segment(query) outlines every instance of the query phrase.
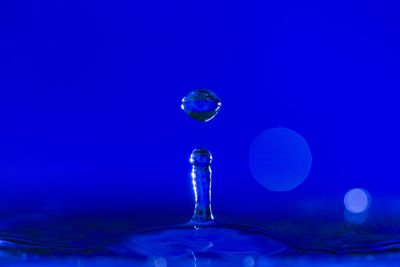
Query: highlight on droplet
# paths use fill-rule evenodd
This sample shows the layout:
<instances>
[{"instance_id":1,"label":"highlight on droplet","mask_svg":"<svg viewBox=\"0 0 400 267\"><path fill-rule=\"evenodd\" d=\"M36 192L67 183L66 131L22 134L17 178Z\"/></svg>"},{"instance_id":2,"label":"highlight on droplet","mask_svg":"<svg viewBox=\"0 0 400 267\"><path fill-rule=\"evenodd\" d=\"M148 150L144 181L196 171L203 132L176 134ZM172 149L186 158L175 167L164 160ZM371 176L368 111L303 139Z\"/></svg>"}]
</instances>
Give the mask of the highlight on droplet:
<instances>
[{"instance_id":1,"label":"highlight on droplet","mask_svg":"<svg viewBox=\"0 0 400 267\"><path fill-rule=\"evenodd\" d=\"M367 190L360 188L355 188L350 190L345 194L344 199L344 203L346 210L352 213L360 213L364 212L369 208L371 201L370 195Z\"/></svg>"}]
</instances>

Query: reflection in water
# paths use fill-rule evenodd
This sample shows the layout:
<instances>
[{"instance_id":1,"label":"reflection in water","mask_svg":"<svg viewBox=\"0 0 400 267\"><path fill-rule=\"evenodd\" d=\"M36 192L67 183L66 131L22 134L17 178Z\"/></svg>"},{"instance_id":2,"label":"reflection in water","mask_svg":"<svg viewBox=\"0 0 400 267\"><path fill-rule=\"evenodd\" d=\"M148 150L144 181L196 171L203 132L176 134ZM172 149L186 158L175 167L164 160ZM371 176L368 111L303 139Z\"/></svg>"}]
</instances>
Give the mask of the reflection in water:
<instances>
[{"instance_id":1,"label":"reflection in water","mask_svg":"<svg viewBox=\"0 0 400 267\"><path fill-rule=\"evenodd\" d=\"M161 257L157 257L154 261L154 266L157 267L167 267L167 260L165 258Z\"/></svg>"},{"instance_id":2,"label":"reflection in water","mask_svg":"<svg viewBox=\"0 0 400 267\"><path fill-rule=\"evenodd\" d=\"M367 220L368 214L366 211L364 212L357 213L351 212L347 210L345 210L344 213L345 220L349 223L354 224L361 224L365 222Z\"/></svg>"},{"instance_id":3,"label":"reflection in water","mask_svg":"<svg viewBox=\"0 0 400 267\"><path fill-rule=\"evenodd\" d=\"M255 264L256 263L254 257L252 256L246 256L243 261L243 266L246 267L253 267Z\"/></svg>"}]
</instances>

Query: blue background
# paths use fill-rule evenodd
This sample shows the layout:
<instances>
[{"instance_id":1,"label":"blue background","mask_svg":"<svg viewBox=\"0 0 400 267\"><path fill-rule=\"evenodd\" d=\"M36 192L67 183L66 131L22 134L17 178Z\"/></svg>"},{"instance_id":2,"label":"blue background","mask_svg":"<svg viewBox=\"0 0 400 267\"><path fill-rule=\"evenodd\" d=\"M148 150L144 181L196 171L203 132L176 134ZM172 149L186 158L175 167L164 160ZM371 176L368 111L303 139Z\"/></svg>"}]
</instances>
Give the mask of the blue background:
<instances>
[{"instance_id":1,"label":"blue background","mask_svg":"<svg viewBox=\"0 0 400 267\"><path fill-rule=\"evenodd\" d=\"M396 1L201 1L14 1L2 0L0 5L0 211L2 215L54 209L65 212L124 214L128 213L139 218L166 212L190 218L193 204L190 183L188 157L193 149L200 146L208 148L213 155L213 198L215 215L272 214L279 216L326 201L338 209L337 216L343 216L343 196L350 188L363 187L369 191L375 204L380 200L390 206L398 198L400 141L398 136L399 110L399 7ZM272 127L287 127L301 134L308 142L313 158L313 165L308 179L293 191L281 193L268 191L255 181L250 172L248 162L249 146L261 132ZM179 109L181 100L191 89L210 88L222 99L221 112L209 123L196 122Z\"/></svg>"}]
</instances>

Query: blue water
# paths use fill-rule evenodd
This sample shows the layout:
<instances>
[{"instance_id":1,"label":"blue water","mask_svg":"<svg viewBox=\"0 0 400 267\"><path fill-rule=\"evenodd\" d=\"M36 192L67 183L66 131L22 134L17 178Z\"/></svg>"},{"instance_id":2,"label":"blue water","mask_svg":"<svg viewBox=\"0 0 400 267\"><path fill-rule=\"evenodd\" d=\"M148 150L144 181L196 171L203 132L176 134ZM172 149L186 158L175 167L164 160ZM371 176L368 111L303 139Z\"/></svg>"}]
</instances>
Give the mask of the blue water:
<instances>
[{"instance_id":1,"label":"blue water","mask_svg":"<svg viewBox=\"0 0 400 267\"><path fill-rule=\"evenodd\" d=\"M393 227L395 221L372 219L362 225L333 221L317 221L313 224L311 218L300 218L296 221L278 219L274 220L259 219L265 226L263 230L257 227L243 226L219 223L204 227L198 227L188 224L148 228L145 221L140 226L134 218L109 219L93 216L59 217L47 214L24 214L0 219L2 230L0 234L0 266L185 266L352 266L395 266L400 259L400 239ZM320 233L310 235L309 232Z\"/></svg>"}]
</instances>

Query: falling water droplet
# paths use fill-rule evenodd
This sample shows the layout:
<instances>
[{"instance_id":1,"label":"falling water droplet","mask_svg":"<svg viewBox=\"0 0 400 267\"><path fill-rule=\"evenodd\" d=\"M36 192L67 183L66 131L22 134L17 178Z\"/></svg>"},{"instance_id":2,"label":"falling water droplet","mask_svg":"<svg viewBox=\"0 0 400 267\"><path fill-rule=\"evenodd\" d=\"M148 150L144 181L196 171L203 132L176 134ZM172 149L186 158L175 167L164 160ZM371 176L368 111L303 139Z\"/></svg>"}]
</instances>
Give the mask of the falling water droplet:
<instances>
[{"instance_id":1,"label":"falling water droplet","mask_svg":"<svg viewBox=\"0 0 400 267\"><path fill-rule=\"evenodd\" d=\"M199 121L206 122L212 119L219 111L221 106L221 102L217 95L213 92L209 90L203 89L198 89L191 92L183 98L181 107L184 112L194 119Z\"/></svg>"}]
</instances>

